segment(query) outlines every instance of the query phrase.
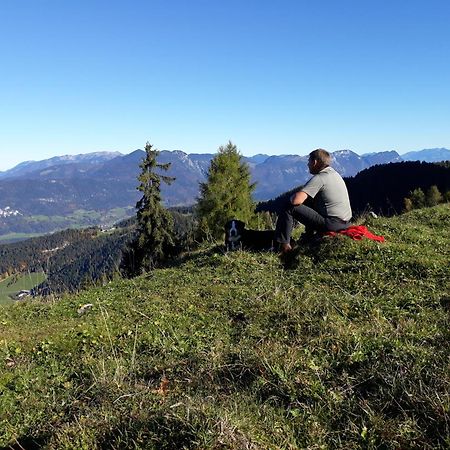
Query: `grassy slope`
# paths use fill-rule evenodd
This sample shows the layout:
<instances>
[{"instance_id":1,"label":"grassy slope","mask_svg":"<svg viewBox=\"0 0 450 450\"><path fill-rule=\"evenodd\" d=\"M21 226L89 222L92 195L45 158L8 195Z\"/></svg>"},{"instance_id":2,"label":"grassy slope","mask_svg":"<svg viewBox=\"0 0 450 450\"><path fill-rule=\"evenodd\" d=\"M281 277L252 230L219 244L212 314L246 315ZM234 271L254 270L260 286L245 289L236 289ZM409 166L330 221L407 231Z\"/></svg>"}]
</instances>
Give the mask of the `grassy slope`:
<instances>
[{"instance_id":1,"label":"grassy slope","mask_svg":"<svg viewBox=\"0 0 450 450\"><path fill-rule=\"evenodd\" d=\"M333 237L315 249L304 248L287 270L275 255L239 252L225 255L211 248L190 256L177 267L158 270L133 280L123 280L51 303L35 301L16 304L3 310L0 330L0 446L63 448L323 448L450 448L449 285L449 205L412 212L395 218L373 220L369 225L372 231L386 236L387 244ZM83 303L93 303L92 311L79 317L76 309Z\"/></svg>"},{"instance_id":2,"label":"grassy slope","mask_svg":"<svg viewBox=\"0 0 450 450\"><path fill-rule=\"evenodd\" d=\"M1 281L0 282L0 305L8 304L12 302L11 295L17 293L22 290L30 290L44 281L46 277L44 273L40 272L35 272L26 274L9 276L9 277Z\"/></svg>"}]
</instances>

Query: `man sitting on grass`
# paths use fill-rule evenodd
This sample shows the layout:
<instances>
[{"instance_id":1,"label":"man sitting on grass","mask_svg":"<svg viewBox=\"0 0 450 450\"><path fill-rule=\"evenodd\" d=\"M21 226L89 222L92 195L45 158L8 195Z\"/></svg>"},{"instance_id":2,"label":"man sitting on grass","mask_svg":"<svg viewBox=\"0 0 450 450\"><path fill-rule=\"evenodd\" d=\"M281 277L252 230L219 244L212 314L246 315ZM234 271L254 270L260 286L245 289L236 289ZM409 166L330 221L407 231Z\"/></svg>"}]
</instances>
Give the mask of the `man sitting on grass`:
<instances>
[{"instance_id":1,"label":"man sitting on grass","mask_svg":"<svg viewBox=\"0 0 450 450\"><path fill-rule=\"evenodd\" d=\"M304 239L310 239L316 232L338 231L348 228L351 224L352 213L347 189L343 178L330 166L331 156L326 150L316 149L309 154L308 168L313 177L301 189L290 197L290 201L279 214L276 227L275 236L282 253L286 253L292 250L290 239L295 219L305 225ZM314 199L313 209L303 204L308 198Z\"/></svg>"}]
</instances>

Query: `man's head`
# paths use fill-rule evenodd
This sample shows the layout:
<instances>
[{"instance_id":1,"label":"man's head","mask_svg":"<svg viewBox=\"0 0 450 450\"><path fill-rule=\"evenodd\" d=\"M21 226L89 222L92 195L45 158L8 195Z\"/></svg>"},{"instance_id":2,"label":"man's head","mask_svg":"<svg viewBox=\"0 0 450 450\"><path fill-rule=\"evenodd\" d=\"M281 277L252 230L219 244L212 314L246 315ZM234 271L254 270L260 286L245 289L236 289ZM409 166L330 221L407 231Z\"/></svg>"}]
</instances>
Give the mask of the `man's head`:
<instances>
[{"instance_id":1,"label":"man's head","mask_svg":"<svg viewBox=\"0 0 450 450\"><path fill-rule=\"evenodd\" d=\"M309 154L308 167L311 174L317 174L323 169L331 164L331 157L330 153L323 149L316 149Z\"/></svg>"}]
</instances>

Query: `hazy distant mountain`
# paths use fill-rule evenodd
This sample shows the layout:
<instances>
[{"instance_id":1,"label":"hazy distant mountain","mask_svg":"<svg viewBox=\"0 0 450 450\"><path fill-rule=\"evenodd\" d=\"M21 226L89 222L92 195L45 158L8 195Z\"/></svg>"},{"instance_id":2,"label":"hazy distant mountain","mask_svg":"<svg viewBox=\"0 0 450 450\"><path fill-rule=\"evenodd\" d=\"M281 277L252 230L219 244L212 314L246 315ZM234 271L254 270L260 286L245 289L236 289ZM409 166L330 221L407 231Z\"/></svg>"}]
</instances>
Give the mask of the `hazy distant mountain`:
<instances>
[{"instance_id":1,"label":"hazy distant mountain","mask_svg":"<svg viewBox=\"0 0 450 450\"><path fill-rule=\"evenodd\" d=\"M308 156L288 155L283 155L279 156L270 156L261 163L255 166L252 171L252 180L257 182L255 193L255 198L258 200L271 198L293 187L304 183L308 177L308 171L307 166Z\"/></svg>"},{"instance_id":2,"label":"hazy distant mountain","mask_svg":"<svg viewBox=\"0 0 450 450\"><path fill-rule=\"evenodd\" d=\"M436 162L445 161L450 160L450 150L445 148L434 148L432 149L428 149L413 151L406 153L401 156L403 160L408 161L413 161Z\"/></svg>"},{"instance_id":3,"label":"hazy distant mountain","mask_svg":"<svg viewBox=\"0 0 450 450\"><path fill-rule=\"evenodd\" d=\"M350 150L341 150L333 153L334 161L332 165L342 176L352 176L365 168L369 165L365 160L363 156L358 155Z\"/></svg>"},{"instance_id":4,"label":"hazy distant mountain","mask_svg":"<svg viewBox=\"0 0 450 450\"><path fill-rule=\"evenodd\" d=\"M385 151L383 152L371 153L363 154L362 157L367 165L368 167L379 164L384 164L388 163L401 162L404 158L395 151Z\"/></svg>"},{"instance_id":5,"label":"hazy distant mountain","mask_svg":"<svg viewBox=\"0 0 450 450\"><path fill-rule=\"evenodd\" d=\"M264 162L268 157L269 159L269 155L263 154L259 154L249 157L244 157L244 159L250 167L253 167Z\"/></svg>"},{"instance_id":6,"label":"hazy distant mountain","mask_svg":"<svg viewBox=\"0 0 450 450\"><path fill-rule=\"evenodd\" d=\"M46 232L67 227L74 221L78 225L90 225L110 222L132 214L140 193L136 190L140 170L139 165L145 154L143 150L137 150L129 154L100 152L86 155L56 157L48 160L22 163L10 170L0 174L0 236L10 232ZM310 178L307 167L308 156L290 155L269 156L264 154L244 158L249 165L253 181L257 183L255 193L255 200L267 200L304 183ZM214 154L187 154L179 150L171 151L165 150L160 152L159 163L172 163L168 175L175 177L175 181L169 186L162 184L162 196L166 206L179 206L194 204L199 194L199 183L205 181L208 168ZM344 176L354 176L362 170L374 165L401 161L402 157L395 151L359 155L349 150L341 150L333 153L333 166ZM421 157L430 157L431 150L420 152Z\"/></svg>"},{"instance_id":7,"label":"hazy distant mountain","mask_svg":"<svg viewBox=\"0 0 450 450\"><path fill-rule=\"evenodd\" d=\"M68 155L53 157L49 159L38 161L26 161L21 163L9 170L0 173L0 179L19 177L23 176L31 172L34 172L48 168L48 167L66 165L79 164L80 168L103 163L104 162L122 155L120 152L96 152L92 153L75 155Z\"/></svg>"}]
</instances>

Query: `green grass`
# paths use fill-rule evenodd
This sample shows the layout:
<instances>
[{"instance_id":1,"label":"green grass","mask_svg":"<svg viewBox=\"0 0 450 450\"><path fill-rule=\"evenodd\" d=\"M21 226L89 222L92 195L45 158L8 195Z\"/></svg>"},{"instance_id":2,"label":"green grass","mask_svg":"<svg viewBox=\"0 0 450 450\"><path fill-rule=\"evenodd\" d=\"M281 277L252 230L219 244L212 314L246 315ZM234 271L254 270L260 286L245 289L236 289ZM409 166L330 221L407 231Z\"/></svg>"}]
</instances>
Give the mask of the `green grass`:
<instances>
[{"instance_id":1,"label":"green grass","mask_svg":"<svg viewBox=\"0 0 450 450\"><path fill-rule=\"evenodd\" d=\"M8 277L0 282L0 305L10 304L14 301L10 297L22 290L30 290L44 281L47 278L43 272L33 272L33 273L14 275Z\"/></svg>"},{"instance_id":2,"label":"green grass","mask_svg":"<svg viewBox=\"0 0 450 450\"><path fill-rule=\"evenodd\" d=\"M106 221L110 223L117 221L129 216L129 210L125 208L115 208L108 211L82 210L76 210L72 213L65 216L53 215L55 216L36 215L30 216L26 218L27 222L34 223L44 222L56 225L60 224L67 225L69 224L74 227L78 227L100 223Z\"/></svg>"},{"instance_id":3,"label":"green grass","mask_svg":"<svg viewBox=\"0 0 450 450\"><path fill-rule=\"evenodd\" d=\"M44 234L40 233L6 233L8 234L1 235L0 238L0 243L5 243L14 242L27 239L34 237L42 236Z\"/></svg>"},{"instance_id":4,"label":"green grass","mask_svg":"<svg viewBox=\"0 0 450 450\"><path fill-rule=\"evenodd\" d=\"M98 288L62 298L20 302L1 310L0 336L0 446L19 448L78 449L180 449L184 448L217 449L441 449L450 448L450 312L449 281L450 239L448 234L449 204L388 219L370 220L369 229L388 238L385 244L339 237L325 240L319 247L302 247L290 261L282 262L275 254L238 252L225 254L217 247L208 247L187 256L177 266L157 270L132 280L119 280ZM88 313L78 316L77 309L88 302L94 305Z\"/></svg>"}]
</instances>

